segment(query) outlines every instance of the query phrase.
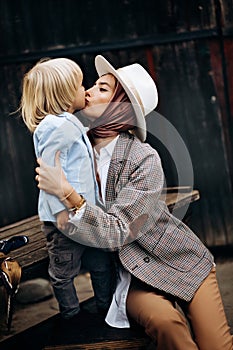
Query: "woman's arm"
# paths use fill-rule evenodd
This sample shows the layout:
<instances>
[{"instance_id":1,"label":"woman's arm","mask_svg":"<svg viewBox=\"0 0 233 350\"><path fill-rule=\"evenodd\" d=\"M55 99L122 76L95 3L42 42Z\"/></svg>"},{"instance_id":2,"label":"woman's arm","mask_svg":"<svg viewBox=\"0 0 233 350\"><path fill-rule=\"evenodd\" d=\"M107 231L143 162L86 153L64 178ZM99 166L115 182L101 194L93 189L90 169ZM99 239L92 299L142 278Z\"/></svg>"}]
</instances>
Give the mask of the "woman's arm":
<instances>
[{"instance_id":1,"label":"woman's arm","mask_svg":"<svg viewBox=\"0 0 233 350\"><path fill-rule=\"evenodd\" d=\"M147 231L147 226L144 226L155 207L163 187L163 172L161 166L159 157L154 152L145 150L143 154L134 161L135 157L131 157L133 163L128 175L123 178L129 178L128 182L121 185L118 191L116 200L112 202L111 206L106 212L100 208L88 202L87 202L80 218L77 221L75 216L71 219L72 223L68 232L64 232L69 238L82 244L105 249L115 250L123 245L136 240ZM60 197L65 197L64 202L69 209L79 204L82 199L80 195L73 191L72 187L67 181L59 164L59 154L57 154L55 167L49 167L43 162L39 161L41 168L36 170L39 175L39 187Z\"/></svg>"}]
</instances>

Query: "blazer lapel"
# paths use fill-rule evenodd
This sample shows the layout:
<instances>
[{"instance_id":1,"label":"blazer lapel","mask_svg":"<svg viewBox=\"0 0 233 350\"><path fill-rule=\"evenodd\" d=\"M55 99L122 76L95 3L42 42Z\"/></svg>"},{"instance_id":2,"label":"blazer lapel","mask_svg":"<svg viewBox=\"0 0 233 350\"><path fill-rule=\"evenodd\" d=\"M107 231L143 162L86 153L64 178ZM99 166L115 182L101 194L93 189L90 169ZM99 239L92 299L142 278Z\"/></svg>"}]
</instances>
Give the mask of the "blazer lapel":
<instances>
[{"instance_id":1,"label":"blazer lapel","mask_svg":"<svg viewBox=\"0 0 233 350\"><path fill-rule=\"evenodd\" d=\"M110 164L107 177L106 192L105 196L106 200L106 207L107 209L111 206L112 200L113 202L116 198L116 194L115 189L117 183L119 179L119 173L123 170L124 164L124 160L126 159L127 155L128 145L130 141L131 144L131 136L125 133L121 133L118 139L114 149L110 163Z\"/></svg>"}]
</instances>

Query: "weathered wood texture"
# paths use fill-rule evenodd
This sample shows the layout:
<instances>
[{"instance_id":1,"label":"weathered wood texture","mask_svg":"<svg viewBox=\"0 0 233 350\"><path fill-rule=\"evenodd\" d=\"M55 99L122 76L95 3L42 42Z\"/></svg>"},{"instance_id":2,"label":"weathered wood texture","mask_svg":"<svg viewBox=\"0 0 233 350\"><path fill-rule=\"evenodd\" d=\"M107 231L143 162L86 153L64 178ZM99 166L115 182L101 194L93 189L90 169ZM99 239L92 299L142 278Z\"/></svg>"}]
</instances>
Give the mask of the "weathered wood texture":
<instances>
[{"instance_id":1,"label":"weathered wood texture","mask_svg":"<svg viewBox=\"0 0 233 350\"><path fill-rule=\"evenodd\" d=\"M22 268L22 281L32 278L43 277L47 275L48 261L48 255L46 245L46 239L44 235L41 230L41 223L37 215L26 219L25 219L10 225L8 225L0 229L0 235L1 239L7 239L13 236L22 235L26 235L30 241L25 246L18 249L9 253L10 256L18 261Z\"/></svg>"},{"instance_id":2,"label":"weathered wood texture","mask_svg":"<svg viewBox=\"0 0 233 350\"><path fill-rule=\"evenodd\" d=\"M114 349L147 350L150 342L151 342L149 338L145 333L141 326L134 324L128 329L113 328L106 325L100 315L93 313L91 315L87 313L83 313L79 320L71 325L59 325L59 314L55 315L44 321L36 325L1 342L1 350L15 350L22 346L24 350L36 350L85 349ZM84 308L90 312L92 310L93 298L81 303L81 308Z\"/></svg>"},{"instance_id":3,"label":"weathered wood texture","mask_svg":"<svg viewBox=\"0 0 233 350\"><path fill-rule=\"evenodd\" d=\"M31 136L18 116L8 114L18 108L21 91L21 83L23 75L40 57L70 57L79 63L84 72L84 83L87 87L95 81L94 56L101 53L117 67L136 62L141 63L151 74L157 83L159 91L159 104L157 110L168 121L173 125L184 142L192 160L194 180L194 187L200 189L201 199L194 208L191 226L208 246L233 244L233 197L232 193L233 179L233 82L232 78L233 68L233 11L232 0L196 0L192 1L176 0L112 1L110 7L107 1L42 0L39 6L35 6L32 0L20 1L15 2L0 0L0 27L1 31L0 48L0 156L1 160L0 177L0 227L5 225L36 214L38 193L34 179L35 160ZM158 149L162 159L168 186L189 185L189 176L180 183L176 163L180 163L180 172L187 173L186 163L182 162L184 155L175 146L167 128L159 124L151 115L148 119L148 142ZM158 138L162 135L168 136L164 145ZM173 157L166 146L173 147Z\"/></svg>"},{"instance_id":4,"label":"weathered wood texture","mask_svg":"<svg viewBox=\"0 0 233 350\"><path fill-rule=\"evenodd\" d=\"M63 345L56 345L46 346L42 349L45 350L99 350L110 350L108 349L114 350L118 349L127 350L129 349L134 350L147 350L150 342L149 339L143 337L139 339L127 340L120 340L106 341L91 343L90 343L67 345L61 344Z\"/></svg>"}]
</instances>

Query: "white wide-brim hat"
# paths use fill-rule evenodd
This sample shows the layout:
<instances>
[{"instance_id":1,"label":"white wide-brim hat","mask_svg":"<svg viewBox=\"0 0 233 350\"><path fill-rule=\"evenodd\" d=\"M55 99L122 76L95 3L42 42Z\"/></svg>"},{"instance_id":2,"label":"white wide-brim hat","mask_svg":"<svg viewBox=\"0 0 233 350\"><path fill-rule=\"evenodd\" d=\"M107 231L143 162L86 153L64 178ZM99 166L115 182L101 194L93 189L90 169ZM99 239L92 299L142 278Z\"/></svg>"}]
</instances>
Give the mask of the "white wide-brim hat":
<instances>
[{"instance_id":1,"label":"white wide-brim hat","mask_svg":"<svg viewBox=\"0 0 233 350\"><path fill-rule=\"evenodd\" d=\"M98 75L101 76L110 73L115 76L120 83L124 89L132 104L136 117L136 127L134 133L144 142L146 138L146 123L145 116L151 112L155 109L158 103L158 94L156 86L154 81L148 73L141 65L137 63L120 68L116 70L102 55L97 55L95 58L95 65Z\"/></svg>"}]
</instances>

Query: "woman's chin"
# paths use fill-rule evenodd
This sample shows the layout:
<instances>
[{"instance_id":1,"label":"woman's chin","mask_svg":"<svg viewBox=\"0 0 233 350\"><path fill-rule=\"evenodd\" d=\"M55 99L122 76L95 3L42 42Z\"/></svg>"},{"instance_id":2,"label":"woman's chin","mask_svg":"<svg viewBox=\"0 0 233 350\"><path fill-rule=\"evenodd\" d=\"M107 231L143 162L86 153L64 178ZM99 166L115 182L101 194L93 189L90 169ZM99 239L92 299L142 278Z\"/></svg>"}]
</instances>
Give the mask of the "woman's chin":
<instances>
[{"instance_id":1,"label":"woman's chin","mask_svg":"<svg viewBox=\"0 0 233 350\"><path fill-rule=\"evenodd\" d=\"M89 121L91 121L91 122L96 119L97 118L95 118L91 115L90 114L85 112L85 109L81 110L79 112L81 116L82 117L83 117Z\"/></svg>"}]
</instances>

